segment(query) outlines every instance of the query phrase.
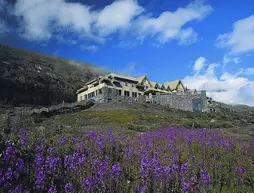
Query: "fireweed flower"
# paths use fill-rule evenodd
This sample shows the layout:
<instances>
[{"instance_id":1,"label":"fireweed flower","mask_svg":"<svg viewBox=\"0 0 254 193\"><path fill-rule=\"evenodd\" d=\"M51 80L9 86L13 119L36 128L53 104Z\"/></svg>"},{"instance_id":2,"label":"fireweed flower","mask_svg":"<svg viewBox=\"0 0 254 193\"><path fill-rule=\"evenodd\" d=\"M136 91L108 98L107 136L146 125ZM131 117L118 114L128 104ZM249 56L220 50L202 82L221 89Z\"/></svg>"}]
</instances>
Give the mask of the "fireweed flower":
<instances>
[{"instance_id":1,"label":"fireweed flower","mask_svg":"<svg viewBox=\"0 0 254 193\"><path fill-rule=\"evenodd\" d=\"M203 183L203 184L208 185L209 185L213 182L212 181L208 172L204 170L201 170L201 176Z\"/></svg>"},{"instance_id":2,"label":"fireweed flower","mask_svg":"<svg viewBox=\"0 0 254 193\"><path fill-rule=\"evenodd\" d=\"M16 171L20 173L26 172L25 171L25 164L23 159L19 158L16 160Z\"/></svg>"},{"instance_id":3,"label":"fireweed flower","mask_svg":"<svg viewBox=\"0 0 254 193\"><path fill-rule=\"evenodd\" d=\"M183 189L185 193L191 193L194 187L197 183L196 179L193 177L189 178L191 179L187 179L183 181L182 188Z\"/></svg>"},{"instance_id":4,"label":"fireweed flower","mask_svg":"<svg viewBox=\"0 0 254 193\"><path fill-rule=\"evenodd\" d=\"M36 154L35 159L35 163L36 167L39 167L43 166L44 163L44 159L42 155L40 154Z\"/></svg>"},{"instance_id":5,"label":"fireweed flower","mask_svg":"<svg viewBox=\"0 0 254 193\"><path fill-rule=\"evenodd\" d=\"M22 185L17 186L14 190L7 191L9 192L7 193L23 193L23 189Z\"/></svg>"},{"instance_id":6,"label":"fireweed flower","mask_svg":"<svg viewBox=\"0 0 254 193\"><path fill-rule=\"evenodd\" d=\"M65 193L72 193L73 191L73 185L71 183L67 183L65 186Z\"/></svg>"},{"instance_id":7,"label":"fireweed flower","mask_svg":"<svg viewBox=\"0 0 254 193\"><path fill-rule=\"evenodd\" d=\"M14 157L15 151L15 149L11 146L10 146L6 148L4 152L4 160L8 161L13 155Z\"/></svg>"},{"instance_id":8,"label":"fireweed flower","mask_svg":"<svg viewBox=\"0 0 254 193\"><path fill-rule=\"evenodd\" d=\"M82 154L78 152L75 152L71 155L66 155L64 159L64 164L65 168L69 171L75 171L78 167L82 166L85 162L85 158L84 154Z\"/></svg>"},{"instance_id":9,"label":"fireweed flower","mask_svg":"<svg viewBox=\"0 0 254 193\"><path fill-rule=\"evenodd\" d=\"M189 168L189 167L188 163L185 163L181 165L180 171L180 175L183 176L188 172Z\"/></svg>"},{"instance_id":10,"label":"fireweed flower","mask_svg":"<svg viewBox=\"0 0 254 193\"><path fill-rule=\"evenodd\" d=\"M44 142L40 142L36 144L35 149L36 153L43 153L45 149L45 145Z\"/></svg>"},{"instance_id":11,"label":"fireweed flower","mask_svg":"<svg viewBox=\"0 0 254 193\"><path fill-rule=\"evenodd\" d=\"M55 188L56 187L51 187L50 189L49 187L48 193L57 193L57 192Z\"/></svg>"},{"instance_id":12,"label":"fireweed flower","mask_svg":"<svg viewBox=\"0 0 254 193\"><path fill-rule=\"evenodd\" d=\"M114 164L111 169L111 174L112 174L114 178L118 178L120 176L121 172L120 164L118 162Z\"/></svg>"},{"instance_id":13,"label":"fireweed flower","mask_svg":"<svg viewBox=\"0 0 254 193\"><path fill-rule=\"evenodd\" d=\"M58 141L60 144L63 144L67 142L67 137L65 136L63 136L59 138Z\"/></svg>"},{"instance_id":14,"label":"fireweed flower","mask_svg":"<svg viewBox=\"0 0 254 193\"><path fill-rule=\"evenodd\" d=\"M179 167L179 165L174 163L172 166L171 170L172 174L178 173Z\"/></svg>"},{"instance_id":15,"label":"fireweed flower","mask_svg":"<svg viewBox=\"0 0 254 193\"><path fill-rule=\"evenodd\" d=\"M48 172L54 172L59 164L61 163L61 158L59 157L47 157L46 160L45 164Z\"/></svg>"},{"instance_id":16,"label":"fireweed flower","mask_svg":"<svg viewBox=\"0 0 254 193\"><path fill-rule=\"evenodd\" d=\"M241 177L247 172L246 168L244 167L237 167L236 170L238 176Z\"/></svg>"},{"instance_id":17,"label":"fireweed flower","mask_svg":"<svg viewBox=\"0 0 254 193\"><path fill-rule=\"evenodd\" d=\"M137 188L137 192L140 193L144 193L147 188L147 186L145 185L141 186L138 186Z\"/></svg>"},{"instance_id":18,"label":"fireweed flower","mask_svg":"<svg viewBox=\"0 0 254 193\"><path fill-rule=\"evenodd\" d=\"M82 182L82 185L83 189L87 191L88 192L90 192L92 188L93 182L93 177L87 177L89 178L84 178Z\"/></svg>"},{"instance_id":19,"label":"fireweed flower","mask_svg":"<svg viewBox=\"0 0 254 193\"><path fill-rule=\"evenodd\" d=\"M19 132L19 136L20 144L22 148L26 145L28 141L28 137L25 132L24 129L21 128Z\"/></svg>"},{"instance_id":20,"label":"fireweed flower","mask_svg":"<svg viewBox=\"0 0 254 193\"><path fill-rule=\"evenodd\" d=\"M13 172L11 168L8 168L8 169L5 174L4 176L4 180L5 179L8 181L12 180L13 174Z\"/></svg>"}]
</instances>

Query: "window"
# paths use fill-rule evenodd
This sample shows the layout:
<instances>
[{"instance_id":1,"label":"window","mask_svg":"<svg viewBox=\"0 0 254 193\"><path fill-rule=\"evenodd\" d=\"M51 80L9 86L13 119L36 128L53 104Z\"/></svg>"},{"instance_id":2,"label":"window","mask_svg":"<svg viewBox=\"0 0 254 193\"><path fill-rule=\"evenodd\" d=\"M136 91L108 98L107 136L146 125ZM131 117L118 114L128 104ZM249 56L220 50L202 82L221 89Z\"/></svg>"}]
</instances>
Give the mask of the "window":
<instances>
[{"instance_id":1,"label":"window","mask_svg":"<svg viewBox=\"0 0 254 193\"><path fill-rule=\"evenodd\" d=\"M134 84L132 84L132 87L134 87Z\"/></svg>"},{"instance_id":2,"label":"window","mask_svg":"<svg viewBox=\"0 0 254 193\"><path fill-rule=\"evenodd\" d=\"M85 99L89 98L87 97L89 96L85 95Z\"/></svg>"},{"instance_id":3,"label":"window","mask_svg":"<svg viewBox=\"0 0 254 193\"><path fill-rule=\"evenodd\" d=\"M99 89L99 94L102 94L102 89Z\"/></svg>"},{"instance_id":4,"label":"window","mask_svg":"<svg viewBox=\"0 0 254 193\"><path fill-rule=\"evenodd\" d=\"M120 97L122 93L121 90L118 90L118 94Z\"/></svg>"},{"instance_id":5,"label":"window","mask_svg":"<svg viewBox=\"0 0 254 193\"><path fill-rule=\"evenodd\" d=\"M108 93L111 94L112 94L112 89L110 88L108 88Z\"/></svg>"},{"instance_id":6,"label":"window","mask_svg":"<svg viewBox=\"0 0 254 193\"><path fill-rule=\"evenodd\" d=\"M137 92L135 92L135 97L137 97Z\"/></svg>"},{"instance_id":7,"label":"window","mask_svg":"<svg viewBox=\"0 0 254 193\"><path fill-rule=\"evenodd\" d=\"M124 96L129 96L129 91L124 91Z\"/></svg>"},{"instance_id":8,"label":"window","mask_svg":"<svg viewBox=\"0 0 254 193\"><path fill-rule=\"evenodd\" d=\"M137 92L132 92L132 97L137 97Z\"/></svg>"},{"instance_id":9,"label":"window","mask_svg":"<svg viewBox=\"0 0 254 193\"><path fill-rule=\"evenodd\" d=\"M82 96L80 96L80 101L82 101Z\"/></svg>"},{"instance_id":10,"label":"window","mask_svg":"<svg viewBox=\"0 0 254 193\"><path fill-rule=\"evenodd\" d=\"M128 83L125 83L125 86L128 86Z\"/></svg>"}]
</instances>

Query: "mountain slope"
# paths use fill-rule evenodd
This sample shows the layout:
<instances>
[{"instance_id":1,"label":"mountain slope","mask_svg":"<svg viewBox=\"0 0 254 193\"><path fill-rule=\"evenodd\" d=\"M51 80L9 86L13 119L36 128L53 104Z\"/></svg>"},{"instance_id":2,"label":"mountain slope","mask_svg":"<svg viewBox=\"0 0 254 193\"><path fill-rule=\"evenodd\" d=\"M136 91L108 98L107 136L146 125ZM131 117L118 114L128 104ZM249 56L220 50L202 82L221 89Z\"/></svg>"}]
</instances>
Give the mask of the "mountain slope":
<instances>
[{"instance_id":1,"label":"mountain slope","mask_svg":"<svg viewBox=\"0 0 254 193\"><path fill-rule=\"evenodd\" d=\"M99 75L102 75L106 73L104 70L86 63L80 63L47 55L37 53L20 49L13 48L5 45L0 45L0 104L7 104L16 106L23 105L49 105L53 103L58 103L63 101L72 102L76 100L76 90L83 86L85 82Z\"/></svg>"}]
</instances>

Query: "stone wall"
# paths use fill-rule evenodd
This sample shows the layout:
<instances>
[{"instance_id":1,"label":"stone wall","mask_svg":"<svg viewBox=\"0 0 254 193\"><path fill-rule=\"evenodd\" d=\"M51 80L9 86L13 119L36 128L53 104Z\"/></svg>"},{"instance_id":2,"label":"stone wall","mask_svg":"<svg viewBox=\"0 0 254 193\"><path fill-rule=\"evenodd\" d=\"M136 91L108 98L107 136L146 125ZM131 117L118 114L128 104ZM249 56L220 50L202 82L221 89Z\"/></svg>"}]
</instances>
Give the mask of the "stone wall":
<instances>
[{"instance_id":1,"label":"stone wall","mask_svg":"<svg viewBox=\"0 0 254 193\"><path fill-rule=\"evenodd\" d=\"M206 93L205 91L201 91L200 93L194 94L190 92L180 93L167 93L163 94L157 93L157 95L153 96L150 100L151 103L169 107L170 108L180 109L188 111L205 112L207 112L207 102ZM103 88L102 90L102 94L96 96L92 98L96 103L103 103L110 102L119 103L123 102L128 103L145 103L147 98L143 95L140 96L135 98L134 97L122 96L119 95L117 90L113 89Z\"/></svg>"},{"instance_id":2,"label":"stone wall","mask_svg":"<svg viewBox=\"0 0 254 193\"><path fill-rule=\"evenodd\" d=\"M180 109L188 111L205 112L207 112L207 108L206 93L205 91L201 91L200 93L194 94L190 92L180 93L169 93L163 94L157 93L157 95L152 98L152 103L157 104L171 108Z\"/></svg>"}]
</instances>

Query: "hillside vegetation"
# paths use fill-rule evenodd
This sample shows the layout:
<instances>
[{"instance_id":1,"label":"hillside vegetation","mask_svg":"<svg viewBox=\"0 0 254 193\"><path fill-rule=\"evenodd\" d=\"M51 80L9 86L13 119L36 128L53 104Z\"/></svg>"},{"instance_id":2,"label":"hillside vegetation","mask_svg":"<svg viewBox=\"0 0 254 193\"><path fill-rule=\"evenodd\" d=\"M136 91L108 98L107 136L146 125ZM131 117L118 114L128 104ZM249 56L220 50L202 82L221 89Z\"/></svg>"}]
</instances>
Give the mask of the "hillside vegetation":
<instances>
[{"instance_id":1,"label":"hillside vegetation","mask_svg":"<svg viewBox=\"0 0 254 193\"><path fill-rule=\"evenodd\" d=\"M47 55L37 53L21 49L18 49L3 45L0 45L0 86L1 90L0 95L0 104L7 104L17 106L24 104L25 105L49 105L53 103L58 103L63 101L72 102L76 100L76 96L75 92L89 80L99 75L105 74L105 71L101 69L86 63L80 63Z\"/></svg>"},{"instance_id":2,"label":"hillside vegetation","mask_svg":"<svg viewBox=\"0 0 254 193\"><path fill-rule=\"evenodd\" d=\"M187 112L188 111L177 110L150 104L117 104L110 103L106 104L98 104L87 110L80 112L70 113L58 115L47 119L40 119L29 124L24 125L33 130L36 128L43 128L45 136L57 136L62 134L69 135L75 135L89 130L102 131L110 131L116 133L135 135L138 133L143 132L151 131L162 128L166 128L172 126L180 127L183 126L189 128L200 128L223 129L223 131L228 132L234 135L241 135L243 136L254 135L254 114L239 114L231 112L223 112L214 114Z\"/></svg>"}]
</instances>

